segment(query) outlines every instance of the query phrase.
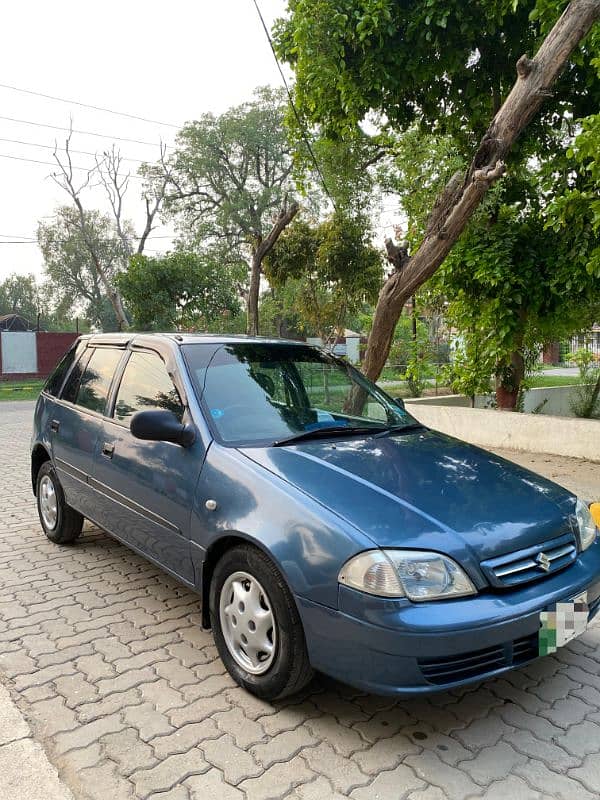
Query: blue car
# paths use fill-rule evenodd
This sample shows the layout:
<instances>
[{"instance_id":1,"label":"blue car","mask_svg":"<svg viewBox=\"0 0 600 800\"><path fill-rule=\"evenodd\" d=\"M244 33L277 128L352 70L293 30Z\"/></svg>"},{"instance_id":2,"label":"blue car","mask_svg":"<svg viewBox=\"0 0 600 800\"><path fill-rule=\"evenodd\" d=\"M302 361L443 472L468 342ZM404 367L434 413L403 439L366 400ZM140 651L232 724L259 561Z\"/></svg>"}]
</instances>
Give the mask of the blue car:
<instances>
[{"instance_id":1,"label":"blue car","mask_svg":"<svg viewBox=\"0 0 600 800\"><path fill-rule=\"evenodd\" d=\"M300 690L317 670L359 688L381 694L412 695L456 687L499 674L554 650L587 628L600 604L600 546L596 525L586 504L565 489L494 455L423 427L403 407L344 361L303 343L255 338L167 334L118 334L81 337L50 376L36 406L31 455L32 481L43 529L50 541L69 546L79 537L85 517L201 595L203 625L212 630L221 658L234 679L253 694L272 700Z\"/></svg>"}]
</instances>

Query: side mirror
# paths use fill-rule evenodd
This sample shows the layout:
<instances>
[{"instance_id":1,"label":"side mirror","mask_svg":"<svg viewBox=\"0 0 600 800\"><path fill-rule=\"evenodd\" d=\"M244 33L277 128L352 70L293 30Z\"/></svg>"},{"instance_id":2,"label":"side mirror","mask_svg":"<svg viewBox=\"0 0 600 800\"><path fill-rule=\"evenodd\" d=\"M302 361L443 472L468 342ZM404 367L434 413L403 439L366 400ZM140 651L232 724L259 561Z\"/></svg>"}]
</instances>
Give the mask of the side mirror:
<instances>
[{"instance_id":1,"label":"side mirror","mask_svg":"<svg viewBox=\"0 0 600 800\"><path fill-rule=\"evenodd\" d=\"M181 423L172 411L166 410L148 410L135 413L130 421L130 430L134 437L144 440L172 442L188 448L194 443L196 436L195 428L191 425Z\"/></svg>"}]
</instances>

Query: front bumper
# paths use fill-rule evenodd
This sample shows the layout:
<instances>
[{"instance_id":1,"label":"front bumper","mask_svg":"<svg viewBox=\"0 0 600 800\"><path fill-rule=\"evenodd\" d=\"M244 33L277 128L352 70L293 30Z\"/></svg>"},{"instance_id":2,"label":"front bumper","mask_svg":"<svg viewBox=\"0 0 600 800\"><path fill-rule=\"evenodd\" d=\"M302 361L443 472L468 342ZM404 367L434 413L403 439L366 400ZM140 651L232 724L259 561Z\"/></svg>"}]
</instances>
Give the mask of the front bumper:
<instances>
[{"instance_id":1,"label":"front bumper","mask_svg":"<svg viewBox=\"0 0 600 800\"><path fill-rule=\"evenodd\" d=\"M344 586L339 587L339 608L334 610L301 597L296 598L303 623L311 662L316 669L353 686L379 694L412 695L453 688L496 675L538 658L539 613L587 589L591 622L600 608L600 544L598 540L568 568L544 579L510 591L484 591L473 597L417 604L404 599L393 600L370 596Z\"/></svg>"}]
</instances>

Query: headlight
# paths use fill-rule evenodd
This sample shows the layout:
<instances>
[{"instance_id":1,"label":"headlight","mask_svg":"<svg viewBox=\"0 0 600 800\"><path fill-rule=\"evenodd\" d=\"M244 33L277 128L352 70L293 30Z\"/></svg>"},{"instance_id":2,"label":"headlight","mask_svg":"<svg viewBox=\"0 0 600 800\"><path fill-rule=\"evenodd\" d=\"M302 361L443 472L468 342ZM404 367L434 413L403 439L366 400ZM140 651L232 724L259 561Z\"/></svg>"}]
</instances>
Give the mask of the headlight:
<instances>
[{"instance_id":1,"label":"headlight","mask_svg":"<svg viewBox=\"0 0 600 800\"><path fill-rule=\"evenodd\" d=\"M576 511L576 516L579 530L580 548L582 552L589 547L595 540L597 531L596 524L587 505L581 500L577 498Z\"/></svg>"},{"instance_id":2,"label":"headlight","mask_svg":"<svg viewBox=\"0 0 600 800\"><path fill-rule=\"evenodd\" d=\"M370 594L387 597L406 597L414 601L441 599L475 594L476 590L471 581L461 568L452 560L446 556L433 552L390 549L367 551L352 558L342 568L337 579L340 583Z\"/></svg>"}]
</instances>

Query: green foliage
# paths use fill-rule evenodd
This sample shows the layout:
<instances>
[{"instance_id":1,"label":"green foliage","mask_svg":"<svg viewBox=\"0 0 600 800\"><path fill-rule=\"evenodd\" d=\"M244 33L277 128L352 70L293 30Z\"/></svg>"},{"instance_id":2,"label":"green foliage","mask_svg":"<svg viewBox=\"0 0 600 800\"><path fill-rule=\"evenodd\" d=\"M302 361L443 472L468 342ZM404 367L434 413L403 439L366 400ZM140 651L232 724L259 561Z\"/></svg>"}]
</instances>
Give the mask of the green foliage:
<instances>
[{"instance_id":1,"label":"green foliage","mask_svg":"<svg viewBox=\"0 0 600 800\"><path fill-rule=\"evenodd\" d=\"M144 330L153 329L171 330L176 329L203 328L219 319L225 311L234 314L240 307L235 291L235 275L220 266L217 260L191 253L177 251L158 258L137 255L132 257L127 271L117 275L116 283L133 315L136 326Z\"/></svg>"},{"instance_id":2,"label":"green foliage","mask_svg":"<svg viewBox=\"0 0 600 800\"><path fill-rule=\"evenodd\" d=\"M384 116L393 130L405 130L417 122L438 133L449 133L464 144L471 144L484 133L499 104L515 81L515 63L523 52L533 52L548 18L558 18L560 2L545 0L537 7L536 0L489 0L468 4L458 0L408 0L402 3L389 0L289 0L289 16L275 25L277 51L294 68L296 101L301 114L312 123L322 125L330 135L352 136L361 122L371 113ZM544 129L557 123L557 108L563 114L566 103L575 117L583 116L599 105L600 85L589 80L590 59L598 52L589 47L566 69L542 115L520 142L526 152Z\"/></svg>"},{"instance_id":3,"label":"green foliage","mask_svg":"<svg viewBox=\"0 0 600 800\"><path fill-rule=\"evenodd\" d=\"M564 249L568 248L570 259L579 269L584 268L589 275L600 280L600 113L582 120L580 132L566 154L565 171L570 172L573 177L563 191L555 196L548 208L547 229L561 236ZM567 291L572 287L567 284Z\"/></svg>"},{"instance_id":4,"label":"green foliage","mask_svg":"<svg viewBox=\"0 0 600 800\"><path fill-rule=\"evenodd\" d=\"M577 417L588 418L600 418L600 364L592 352L586 349L580 349L569 356L569 360L576 364L579 369L580 384L575 391L570 404L573 412Z\"/></svg>"},{"instance_id":5,"label":"green foliage","mask_svg":"<svg viewBox=\"0 0 600 800\"><path fill-rule=\"evenodd\" d=\"M38 312L41 311L39 294L34 275L21 275L13 273L0 283L0 315L16 313L26 318L31 325L35 325Z\"/></svg>"},{"instance_id":6,"label":"green foliage","mask_svg":"<svg viewBox=\"0 0 600 800\"><path fill-rule=\"evenodd\" d=\"M523 354L548 341L555 340L590 326L600 309L600 281L588 272L584 264L576 260L563 237L545 229L544 216L539 213L525 213L516 208L503 205L497 209L497 217L492 221L482 213L476 218L450 255L436 277L435 285L449 300L448 321L466 335L466 353L477 359L472 365L474 383L479 384L479 375L495 373L504 379L514 351Z\"/></svg>"},{"instance_id":7,"label":"green foliage","mask_svg":"<svg viewBox=\"0 0 600 800\"><path fill-rule=\"evenodd\" d=\"M365 218L359 215L351 217L343 213L336 213L319 224L312 223L304 219L296 219L280 237L265 265L265 275L276 291L293 289L294 324L306 333L321 336L324 340L345 326L350 315L361 311L364 303L375 299L382 280L382 263L380 254L370 241L370 228Z\"/></svg>"},{"instance_id":8,"label":"green foliage","mask_svg":"<svg viewBox=\"0 0 600 800\"><path fill-rule=\"evenodd\" d=\"M427 325L420 320L417 320L417 338L415 343L413 336L413 319L409 316L403 315L400 319L396 329L392 346L390 350L389 363L395 366L397 365L406 367L410 360L416 353L421 356L429 358L433 355L428 330Z\"/></svg>"},{"instance_id":9,"label":"green foliage","mask_svg":"<svg viewBox=\"0 0 600 800\"><path fill-rule=\"evenodd\" d=\"M81 314L92 325L107 330L117 330L117 325L113 310L106 297L106 290L100 279L86 241L87 237L103 266L109 279L113 279L115 275L126 267L128 256L127 250L117 233L112 218L98 211L90 211L85 214L86 228L84 236L79 226L77 209L68 206L58 208L53 221L39 223L37 234L38 241L44 260L44 269L49 296L59 318L66 318ZM130 225L126 225L126 234L133 235Z\"/></svg>"},{"instance_id":10,"label":"green foliage","mask_svg":"<svg viewBox=\"0 0 600 800\"><path fill-rule=\"evenodd\" d=\"M271 227L274 217L292 190L292 153L283 122L286 106L284 93L267 87L256 90L254 100L228 110L223 115L204 114L197 120L186 124L178 134L175 152L169 161L168 168L171 177L165 201L165 214L175 221L183 242L195 249L218 246L232 259L243 262L248 260L251 247L262 239ZM162 165L148 169L149 174L155 173L162 181L164 174Z\"/></svg>"},{"instance_id":11,"label":"green foliage","mask_svg":"<svg viewBox=\"0 0 600 800\"><path fill-rule=\"evenodd\" d=\"M479 394L489 394L491 390L491 376L495 369L496 365L494 358L486 347L485 332L474 332L462 333L461 339L455 349L452 361L444 367L442 374L442 381L451 387L452 392L473 398ZM483 346L480 345L483 339Z\"/></svg>"}]
</instances>

